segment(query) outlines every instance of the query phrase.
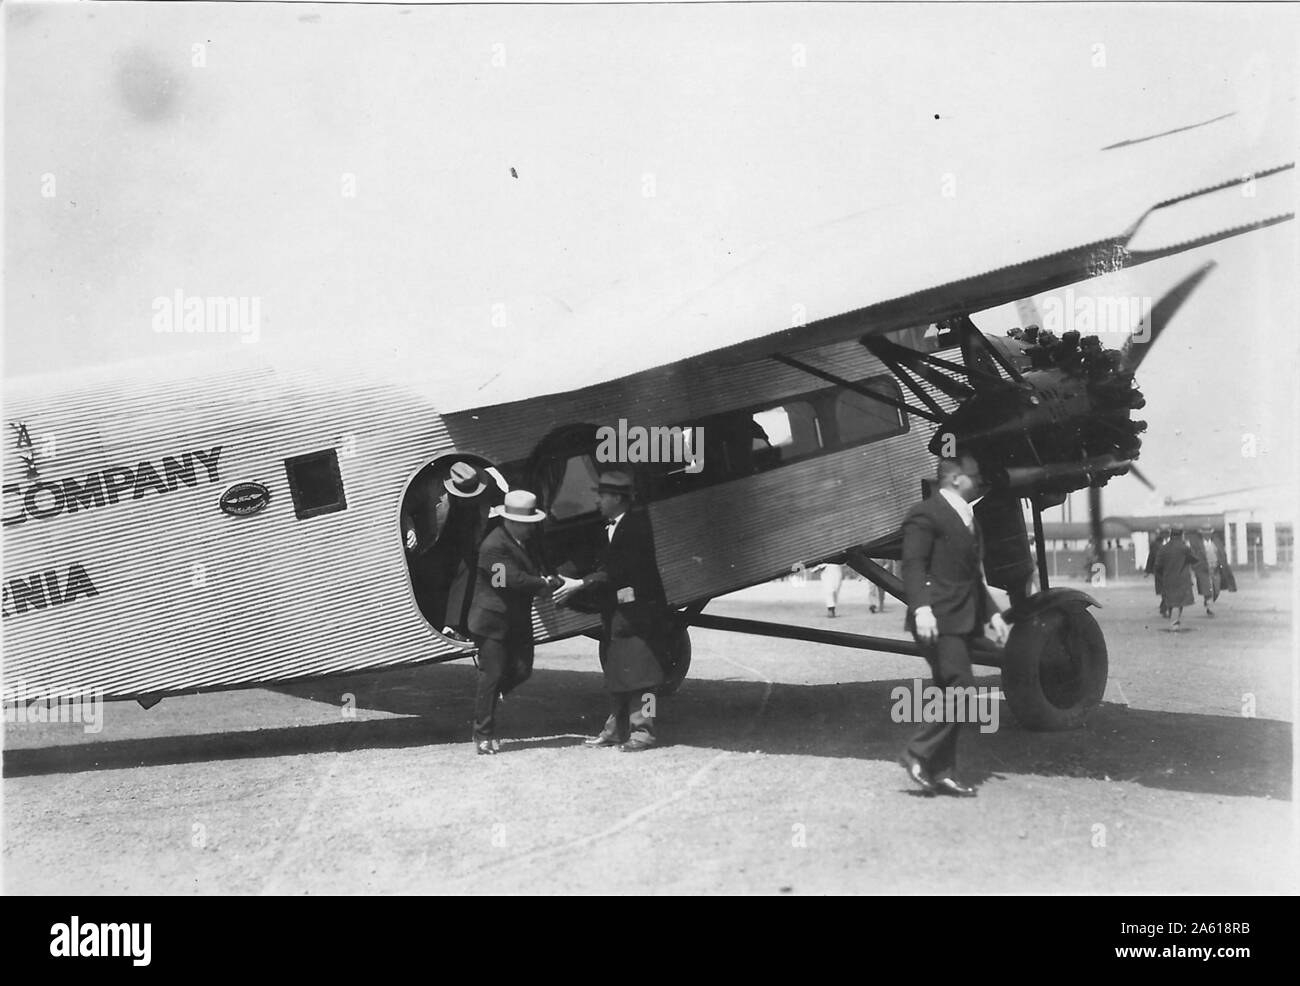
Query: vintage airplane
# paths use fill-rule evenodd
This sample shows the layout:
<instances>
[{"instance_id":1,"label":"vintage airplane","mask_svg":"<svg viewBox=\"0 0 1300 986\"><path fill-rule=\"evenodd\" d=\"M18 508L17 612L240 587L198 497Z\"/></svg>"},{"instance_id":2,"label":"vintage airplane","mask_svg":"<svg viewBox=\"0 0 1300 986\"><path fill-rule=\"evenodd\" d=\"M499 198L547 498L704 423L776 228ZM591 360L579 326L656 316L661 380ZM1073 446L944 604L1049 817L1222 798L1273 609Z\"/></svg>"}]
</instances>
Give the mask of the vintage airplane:
<instances>
[{"instance_id":1,"label":"vintage airplane","mask_svg":"<svg viewBox=\"0 0 1300 986\"><path fill-rule=\"evenodd\" d=\"M1011 594L1014 628L1005 652L990 643L978 658L1000 668L1013 713L1029 727L1075 726L1102 698L1107 674L1107 648L1085 593L1061 588L1027 594L1033 566L1021 501L1039 511L1073 489L1098 486L1129 469L1140 445L1134 372L1148 347L1208 268L1199 268L1153 309L1148 337L1117 351L1071 337L986 338L972 317L987 309L1292 219L1294 165L1287 148L1234 139L1225 118L1113 146L1049 179L1042 190L1010 189L1005 199L944 197L850 218L746 263L689 304L638 324L573 320L537 332L516 313L491 360L474 351L476 329L430 340L430 351L387 353L366 341L342 366L250 345L229 358L125 364L7 381L3 502L5 699L87 694L152 703L165 695L270 684L466 657L473 646L444 635L438 613L427 619L412 584L400 517L415 499L437 491L455 461L498 469L509 484L537 491L550 516L543 535L551 559L578 559L599 529L592 490L602 442L619 435L600 457L631 463L652 519L663 582L679 617L678 680L689 662L688 625L916 654L909 642L714 617L702 611L710 599L787 573L802 563L841 558L897 596L901 585L876 561L899 556L901 523L945 448L971 450L995 485L978 507L989 539L988 579ZM537 641L593 632L596 616L540 602L534 614Z\"/></svg>"}]
</instances>

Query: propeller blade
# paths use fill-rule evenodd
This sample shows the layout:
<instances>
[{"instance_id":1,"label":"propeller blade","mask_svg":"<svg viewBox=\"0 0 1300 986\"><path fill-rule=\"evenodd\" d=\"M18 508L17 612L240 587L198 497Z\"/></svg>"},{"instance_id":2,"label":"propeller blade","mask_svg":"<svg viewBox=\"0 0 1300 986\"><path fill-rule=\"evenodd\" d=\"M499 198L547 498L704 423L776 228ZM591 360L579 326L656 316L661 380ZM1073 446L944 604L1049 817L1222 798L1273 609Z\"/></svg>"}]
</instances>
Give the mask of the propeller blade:
<instances>
[{"instance_id":1,"label":"propeller blade","mask_svg":"<svg viewBox=\"0 0 1300 986\"><path fill-rule=\"evenodd\" d=\"M1176 312L1216 265L1215 261L1208 261L1159 299L1150 312L1148 323L1131 336L1122 349L1124 369L1132 372L1136 371Z\"/></svg>"},{"instance_id":2,"label":"propeller blade","mask_svg":"<svg viewBox=\"0 0 1300 986\"><path fill-rule=\"evenodd\" d=\"M1130 463L1130 474L1136 478L1150 490L1154 492L1156 489L1155 485L1146 477L1136 465Z\"/></svg>"}]
</instances>

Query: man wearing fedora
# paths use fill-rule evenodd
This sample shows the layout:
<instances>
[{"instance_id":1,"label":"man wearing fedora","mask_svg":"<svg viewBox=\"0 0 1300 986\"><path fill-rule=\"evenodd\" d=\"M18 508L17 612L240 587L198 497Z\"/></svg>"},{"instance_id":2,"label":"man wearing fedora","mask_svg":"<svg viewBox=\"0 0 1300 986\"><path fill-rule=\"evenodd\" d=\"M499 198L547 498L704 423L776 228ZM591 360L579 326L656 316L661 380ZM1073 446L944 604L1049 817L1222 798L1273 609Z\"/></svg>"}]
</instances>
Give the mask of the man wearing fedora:
<instances>
[{"instance_id":1,"label":"man wearing fedora","mask_svg":"<svg viewBox=\"0 0 1300 986\"><path fill-rule=\"evenodd\" d=\"M465 642L469 611L475 587L478 549L490 522L492 508L501 504L506 485L493 470L481 470L466 462L453 462L444 485L450 500L447 516L434 551L439 567L439 624L444 635Z\"/></svg>"},{"instance_id":2,"label":"man wearing fedora","mask_svg":"<svg viewBox=\"0 0 1300 986\"><path fill-rule=\"evenodd\" d=\"M594 594L603 618L599 655L612 710L600 734L586 743L591 747L618 746L624 752L641 752L655 745L655 689L664 682L669 642L669 613L656 559L652 528L645 509L633 508L634 486L632 474L619 469L600 473L597 491L600 512L605 519L606 548L596 571L584 577L581 585Z\"/></svg>"},{"instance_id":3,"label":"man wearing fedora","mask_svg":"<svg viewBox=\"0 0 1300 986\"><path fill-rule=\"evenodd\" d=\"M579 585L578 580L543 573L542 563L533 543L536 526L547 516L538 508L535 494L517 489L506 494L502 505L492 508L492 514L503 522L488 532L477 552L476 583L469 609L468 628L479 650L473 737L478 754L494 754L500 749L495 733L498 700L524 682L532 673L534 651L532 608L533 598L553 594L558 601Z\"/></svg>"}]
</instances>

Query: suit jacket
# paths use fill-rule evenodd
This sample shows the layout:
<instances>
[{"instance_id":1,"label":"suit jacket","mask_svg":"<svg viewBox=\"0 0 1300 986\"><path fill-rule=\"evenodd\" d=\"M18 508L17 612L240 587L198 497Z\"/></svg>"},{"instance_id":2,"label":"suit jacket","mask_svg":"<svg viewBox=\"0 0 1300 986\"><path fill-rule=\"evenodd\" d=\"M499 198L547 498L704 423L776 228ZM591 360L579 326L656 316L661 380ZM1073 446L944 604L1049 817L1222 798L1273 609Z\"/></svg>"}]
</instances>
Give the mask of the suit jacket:
<instances>
[{"instance_id":1,"label":"suit jacket","mask_svg":"<svg viewBox=\"0 0 1300 986\"><path fill-rule=\"evenodd\" d=\"M512 537L502 525L492 530L484 539L478 552L476 585L469 612L468 627L472 635L509 642L531 653L533 641L532 630L532 602L534 597L550 591L552 585L541 573L541 566L536 556Z\"/></svg>"},{"instance_id":2,"label":"suit jacket","mask_svg":"<svg viewBox=\"0 0 1300 986\"><path fill-rule=\"evenodd\" d=\"M1208 564L1208 557L1205 545L1206 539L1198 532L1193 532L1185 537L1196 558L1193 569L1198 589L1202 595L1209 595L1212 590L1212 584L1210 579L1211 571ZM1235 579L1228 561L1225 546L1221 539L1212 535L1211 540L1216 551L1216 562L1215 569L1220 575L1220 587L1229 591L1237 591Z\"/></svg>"},{"instance_id":3,"label":"suit jacket","mask_svg":"<svg viewBox=\"0 0 1300 986\"><path fill-rule=\"evenodd\" d=\"M471 499L455 498L437 546L439 555L446 560L445 577L450 581L444 623L456 627L466 624L477 580L477 562L479 549L490 521L489 514L491 505L485 495Z\"/></svg>"},{"instance_id":4,"label":"suit jacket","mask_svg":"<svg viewBox=\"0 0 1300 986\"><path fill-rule=\"evenodd\" d=\"M1160 550L1156 564L1161 582L1163 603L1167 606L1178 608L1191 605L1195 602L1192 577L1197 560L1196 552L1182 537L1175 537L1170 539Z\"/></svg>"},{"instance_id":5,"label":"suit jacket","mask_svg":"<svg viewBox=\"0 0 1300 986\"><path fill-rule=\"evenodd\" d=\"M940 634L964 635L978 632L998 609L984 582L982 572L982 535L977 521L971 533L955 510L941 495L937 494L916 505L910 510L903 524L902 572L907 603L906 630L915 631L915 610L921 606L931 606Z\"/></svg>"},{"instance_id":6,"label":"suit jacket","mask_svg":"<svg viewBox=\"0 0 1300 986\"><path fill-rule=\"evenodd\" d=\"M600 656L609 689L616 692L652 688L662 683L668 658L669 614L655 553L653 533L647 513L638 507L624 514L606 548L596 571L584 577L583 582L599 606L603 622Z\"/></svg>"}]
</instances>

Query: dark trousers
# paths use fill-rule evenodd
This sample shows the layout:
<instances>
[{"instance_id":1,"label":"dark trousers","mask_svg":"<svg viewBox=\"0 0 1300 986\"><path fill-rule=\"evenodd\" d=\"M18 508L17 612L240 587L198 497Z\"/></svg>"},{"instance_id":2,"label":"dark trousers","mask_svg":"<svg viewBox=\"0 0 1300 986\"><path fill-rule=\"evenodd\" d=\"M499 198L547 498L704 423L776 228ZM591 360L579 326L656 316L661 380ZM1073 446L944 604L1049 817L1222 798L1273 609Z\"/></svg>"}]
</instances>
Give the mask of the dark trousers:
<instances>
[{"instance_id":1,"label":"dark trousers","mask_svg":"<svg viewBox=\"0 0 1300 986\"><path fill-rule=\"evenodd\" d=\"M923 654L930 666L935 685L942 689L973 686L973 675L966 636L945 634L940 634L932 645L927 645L917 639ZM926 723L909 743L908 750L936 779L956 767L958 737L965 723L942 721L935 723Z\"/></svg>"},{"instance_id":2,"label":"dark trousers","mask_svg":"<svg viewBox=\"0 0 1300 986\"><path fill-rule=\"evenodd\" d=\"M491 738L496 730L496 712L500 695L508 694L531 675L533 664L532 646L526 647L497 639L474 637L479 650L478 657L479 671L476 694L473 734L476 741Z\"/></svg>"},{"instance_id":3,"label":"dark trousers","mask_svg":"<svg viewBox=\"0 0 1300 986\"><path fill-rule=\"evenodd\" d=\"M658 702L651 689L628 692L610 692L611 712L600 734L603 738L621 742L636 740L651 745L656 741L654 717L646 714L647 702ZM653 703L648 708L654 708Z\"/></svg>"}]
</instances>

